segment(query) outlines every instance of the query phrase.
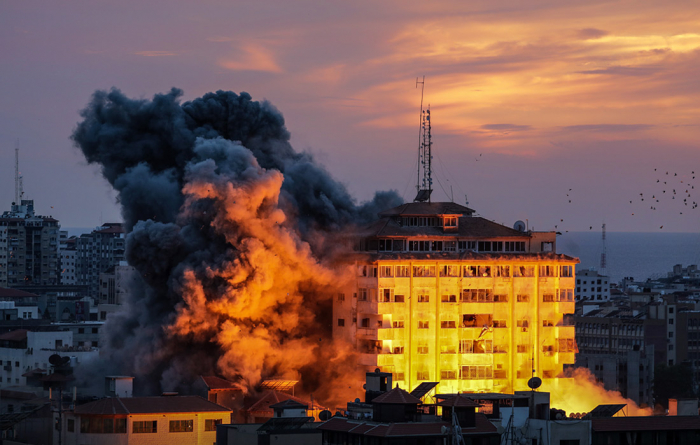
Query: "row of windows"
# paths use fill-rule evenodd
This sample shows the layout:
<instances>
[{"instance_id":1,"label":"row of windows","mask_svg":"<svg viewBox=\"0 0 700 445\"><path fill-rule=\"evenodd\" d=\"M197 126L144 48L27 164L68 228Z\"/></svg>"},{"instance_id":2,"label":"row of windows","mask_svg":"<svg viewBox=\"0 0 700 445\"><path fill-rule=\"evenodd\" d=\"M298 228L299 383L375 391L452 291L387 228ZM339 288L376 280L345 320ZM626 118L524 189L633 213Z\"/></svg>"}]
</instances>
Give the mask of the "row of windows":
<instances>
[{"instance_id":1,"label":"row of windows","mask_svg":"<svg viewBox=\"0 0 700 445\"><path fill-rule=\"evenodd\" d=\"M458 370L440 370L440 376L441 380L480 380L503 379L507 379L507 371L504 369L495 369L491 366L485 365L467 365L462 367ZM418 370L416 373L416 380L431 380L430 373L428 370ZM517 370L517 379L531 378L532 374L525 371ZM553 370L544 370L542 374L542 378L554 378L555 374ZM402 372L394 373L394 379L397 381L403 381L406 375Z\"/></svg>"},{"instance_id":2,"label":"row of windows","mask_svg":"<svg viewBox=\"0 0 700 445\"><path fill-rule=\"evenodd\" d=\"M127 422L127 418L100 418L82 417L80 421L80 432L92 434L126 434L127 430L126 426ZM158 421L132 421L132 433L158 433ZM193 432L193 420L173 420L169 422L169 432ZM223 419L205 419L205 431L216 431L216 425L221 424ZM68 419L67 424L67 428L68 432L74 432L75 426L74 419Z\"/></svg>"},{"instance_id":3,"label":"row of windows","mask_svg":"<svg viewBox=\"0 0 700 445\"><path fill-rule=\"evenodd\" d=\"M493 319L491 314L463 314L461 323L458 327L465 328L481 328L487 330L491 328L497 329L502 328L507 328L507 322L503 319ZM457 320L442 320L440 323L440 329L457 329ZM542 327L569 326L564 323L560 324L550 319L546 319L542 321ZM516 323L517 327L525 329L529 328L530 323L529 319L519 319ZM430 329L430 321L419 320L417 323L417 329ZM394 320L389 327L397 329L404 328L404 320ZM370 318L361 318L360 325L361 328L371 328ZM338 327L345 327L345 318L338 318ZM383 328L383 322L381 319L376 322L378 328Z\"/></svg>"},{"instance_id":4,"label":"row of windows","mask_svg":"<svg viewBox=\"0 0 700 445\"><path fill-rule=\"evenodd\" d=\"M396 252L454 252L458 251L462 252L467 251L490 252L526 252L526 243L523 241L479 241L457 240L415 240L393 239L368 239L360 241L358 250L363 251Z\"/></svg>"},{"instance_id":5,"label":"row of windows","mask_svg":"<svg viewBox=\"0 0 700 445\"><path fill-rule=\"evenodd\" d=\"M498 265L494 266L484 265L442 265L438 267L431 265L415 265L411 270L410 266L402 265L383 265L378 267L367 265L359 265L358 270L358 276L367 277L385 277L389 278L396 277L435 277L437 273L441 277L463 277L467 278L474 277L535 277L535 266L518 266ZM539 266L539 277L572 277L573 266L567 265L565 266Z\"/></svg>"},{"instance_id":6,"label":"row of windows","mask_svg":"<svg viewBox=\"0 0 700 445\"><path fill-rule=\"evenodd\" d=\"M508 294L496 294L490 289L463 289L459 295L459 300L456 294L443 294L440 301L444 303L457 303L458 301L462 303L479 302L508 302L509 299ZM542 294L542 302L574 302L574 294L573 289L558 289L552 294ZM378 301L384 303L406 303L406 296L402 294L395 294L393 288L383 288L379 290ZM360 288L355 296L361 301L374 301L374 295L375 289ZM424 290L418 290L416 296L416 302L421 303L430 303L430 294ZM517 302L529 302L531 297L527 294L517 294L516 299ZM337 293L337 301L345 301L345 293Z\"/></svg>"}]
</instances>

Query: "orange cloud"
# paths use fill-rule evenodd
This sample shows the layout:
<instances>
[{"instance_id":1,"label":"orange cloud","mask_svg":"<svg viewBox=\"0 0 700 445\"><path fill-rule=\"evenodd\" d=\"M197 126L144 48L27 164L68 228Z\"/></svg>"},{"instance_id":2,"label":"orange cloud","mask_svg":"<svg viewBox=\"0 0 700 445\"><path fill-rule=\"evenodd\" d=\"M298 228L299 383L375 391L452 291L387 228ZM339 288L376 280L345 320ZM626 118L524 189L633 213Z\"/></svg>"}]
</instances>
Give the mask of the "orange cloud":
<instances>
[{"instance_id":1,"label":"orange cloud","mask_svg":"<svg viewBox=\"0 0 700 445\"><path fill-rule=\"evenodd\" d=\"M276 61L272 52L268 49L258 44L249 43L239 48L239 56L224 58L218 61L219 66L232 71L258 71L276 73L280 73L283 71Z\"/></svg>"}]
</instances>

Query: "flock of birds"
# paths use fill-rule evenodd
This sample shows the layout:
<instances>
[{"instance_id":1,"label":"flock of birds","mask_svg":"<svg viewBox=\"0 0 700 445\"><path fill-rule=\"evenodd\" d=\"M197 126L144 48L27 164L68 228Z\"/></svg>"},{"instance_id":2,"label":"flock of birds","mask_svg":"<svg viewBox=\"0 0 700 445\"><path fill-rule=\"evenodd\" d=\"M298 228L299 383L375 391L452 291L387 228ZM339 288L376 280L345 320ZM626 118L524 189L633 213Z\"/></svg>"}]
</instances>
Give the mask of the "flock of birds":
<instances>
[{"instance_id":1,"label":"flock of birds","mask_svg":"<svg viewBox=\"0 0 700 445\"><path fill-rule=\"evenodd\" d=\"M682 173L680 177L677 172L666 171L662 173L656 167L654 171L657 177L654 190L649 198L650 193L639 193L639 197L629 201L629 205L634 205L636 200L640 203L646 202L650 211L658 211L657 204L664 204L672 205L673 209L667 207L666 211L672 212L678 211L680 215L687 214L689 210L697 209L699 204L692 197L695 186L694 182L696 178L695 171L691 171L689 175ZM663 230L663 225L658 228Z\"/></svg>"},{"instance_id":2,"label":"flock of birds","mask_svg":"<svg viewBox=\"0 0 700 445\"><path fill-rule=\"evenodd\" d=\"M695 171L691 171L690 174L683 174L679 175L677 172L665 171L660 171L656 168L654 169L656 180L653 185L654 189L651 193L639 193L638 197L629 200L629 205L634 206L631 215L634 216L643 210L654 211L658 210L657 205L664 205L664 211L669 212L677 212L681 215L690 214L689 210L695 210L700 206L699 202L693 199L696 176ZM572 193L573 189L569 188L566 194L566 199L570 205L572 202ZM640 209L640 204L644 204L644 207ZM589 226L589 230L593 230L593 226ZM558 225L554 225L555 229L558 229ZM559 219L562 224L564 219ZM658 229L663 229L663 224Z\"/></svg>"}]
</instances>

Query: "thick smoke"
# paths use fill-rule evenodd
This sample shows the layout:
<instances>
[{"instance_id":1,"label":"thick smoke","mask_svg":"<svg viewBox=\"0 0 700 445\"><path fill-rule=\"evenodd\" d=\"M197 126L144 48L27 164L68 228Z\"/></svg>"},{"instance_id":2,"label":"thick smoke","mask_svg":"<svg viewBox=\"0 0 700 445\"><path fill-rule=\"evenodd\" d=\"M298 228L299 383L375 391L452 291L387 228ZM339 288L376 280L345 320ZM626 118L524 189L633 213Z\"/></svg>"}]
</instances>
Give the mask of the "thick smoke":
<instances>
[{"instance_id":1,"label":"thick smoke","mask_svg":"<svg viewBox=\"0 0 700 445\"><path fill-rule=\"evenodd\" d=\"M118 90L96 91L72 137L89 163L100 164L104 176L117 191L127 232L127 260L141 275L131 287L131 300L105 324L106 342L102 349L109 371L135 375L144 392L185 388L201 374L221 374L231 379L241 379L251 387L266 377L301 378L307 390L328 398L333 384L353 373L352 348L331 340L330 295L346 278L345 268L339 267L334 254L343 241L336 235L376 217L376 211L402 203L395 192L378 192L373 200L357 207L347 191L307 154L294 151L282 116L270 103L253 101L249 95L220 91L180 104L181 90L173 89L150 100L131 100Z\"/></svg>"}]
</instances>

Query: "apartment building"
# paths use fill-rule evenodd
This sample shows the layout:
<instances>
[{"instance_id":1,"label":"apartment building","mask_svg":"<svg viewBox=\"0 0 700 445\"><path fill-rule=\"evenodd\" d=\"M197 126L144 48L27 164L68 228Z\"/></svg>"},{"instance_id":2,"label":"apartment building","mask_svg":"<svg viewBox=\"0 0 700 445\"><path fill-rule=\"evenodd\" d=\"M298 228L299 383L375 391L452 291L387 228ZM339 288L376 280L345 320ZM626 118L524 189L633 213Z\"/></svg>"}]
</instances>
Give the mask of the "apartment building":
<instances>
[{"instance_id":1,"label":"apartment building","mask_svg":"<svg viewBox=\"0 0 700 445\"><path fill-rule=\"evenodd\" d=\"M59 234L60 226L57 220L49 216L35 215L33 200L22 200L20 205L13 204L10 211L5 211L0 218L0 287L10 287L32 285L48 285L59 284L59 262L58 258Z\"/></svg>"},{"instance_id":2,"label":"apartment building","mask_svg":"<svg viewBox=\"0 0 700 445\"><path fill-rule=\"evenodd\" d=\"M506 392L525 389L533 373L549 385L555 384L565 365L574 363L575 336L572 318L564 315L574 313L574 269L578 259L556 253L556 232L531 232L519 223L513 229L474 215L474 210L452 203L413 202L382 212L379 220L360 233L355 260L356 276L352 285L334 298L334 335L356 344L361 354L361 364L370 369L377 367L393 374L393 381L409 391L425 381L440 382L441 392Z\"/></svg>"},{"instance_id":3,"label":"apartment building","mask_svg":"<svg viewBox=\"0 0 700 445\"><path fill-rule=\"evenodd\" d=\"M90 297L98 298L100 291L100 274L119 264L124 261L125 245L125 231L120 223L107 223L88 234L84 234L76 239L76 284L88 286Z\"/></svg>"},{"instance_id":4,"label":"apartment building","mask_svg":"<svg viewBox=\"0 0 700 445\"><path fill-rule=\"evenodd\" d=\"M588 300L597 301L608 301L610 298L610 288L609 277L599 274L595 269L591 269L587 270L579 270L576 274L576 301Z\"/></svg>"}]
</instances>

